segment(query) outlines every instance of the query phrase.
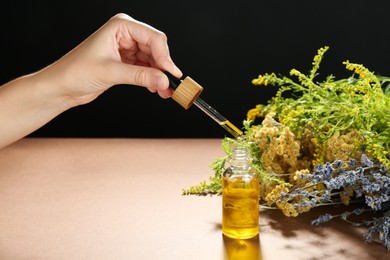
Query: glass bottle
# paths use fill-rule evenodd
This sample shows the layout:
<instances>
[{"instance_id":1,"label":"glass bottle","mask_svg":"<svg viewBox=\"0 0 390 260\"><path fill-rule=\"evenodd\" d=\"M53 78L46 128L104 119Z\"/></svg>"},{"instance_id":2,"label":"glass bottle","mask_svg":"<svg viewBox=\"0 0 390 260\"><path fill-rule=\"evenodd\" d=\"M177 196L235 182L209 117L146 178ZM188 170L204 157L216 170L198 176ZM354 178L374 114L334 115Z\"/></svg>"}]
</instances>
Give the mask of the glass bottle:
<instances>
[{"instance_id":1,"label":"glass bottle","mask_svg":"<svg viewBox=\"0 0 390 260\"><path fill-rule=\"evenodd\" d=\"M226 169L223 175L222 192L222 202L223 206L222 223L222 231L225 236L236 239L246 239L254 237L259 234L259 182L258 175L251 166L251 155L249 147L239 143L235 143L231 148L230 167Z\"/></svg>"}]
</instances>

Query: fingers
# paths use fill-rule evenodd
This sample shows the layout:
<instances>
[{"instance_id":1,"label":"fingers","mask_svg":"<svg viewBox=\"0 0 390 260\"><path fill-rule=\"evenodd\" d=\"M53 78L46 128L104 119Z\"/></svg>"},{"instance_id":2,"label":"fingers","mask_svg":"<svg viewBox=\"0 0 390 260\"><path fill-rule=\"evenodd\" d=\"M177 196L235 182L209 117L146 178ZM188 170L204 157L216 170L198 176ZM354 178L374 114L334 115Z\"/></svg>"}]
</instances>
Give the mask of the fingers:
<instances>
[{"instance_id":1,"label":"fingers","mask_svg":"<svg viewBox=\"0 0 390 260\"><path fill-rule=\"evenodd\" d=\"M115 63L114 69L110 72L113 76L112 80L117 84L129 84L147 87L152 92L157 92L163 98L167 98L173 95L173 91L169 86L169 81L167 77L163 72L167 71L178 78L181 78L183 74L171 59L166 35L160 31L144 23L137 21L125 14L118 14L111 19L116 33L122 59L125 63L119 62Z\"/></svg>"},{"instance_id":2,"label":"fingers","mask_svg":"<svg viewBox=\"0 0 390 260\"><path fill-rule=\"evenodd\" d=\"M149 67L128 64L114 61L109 67L111 68L109 74L111 75L113 84L127 84L141 86L148 88L152 92L161 91L163 96L169 95L170 91L166 91L169 87L169 81L166 75L161 71L157 69Z\"/></svg>"},{"instance_id":3,"label":"fingers","mask_svg":"<svg viewBox=\"0 0 390 260\"><path fill-rule=\"evenodd\" d=\"M159 70L153 68L141 66L132 65L124 64L119 64L124 66L122 73L123 73L121 82L125 82L131 85L136 85L146 87L150 92L154 93L158 92L159 96L165 99L171 97L174 91L169 87L169 82L167 76Z\"/></svg>"},{"instance_id":4,"label":"fingers","mask_svg":"<svg viewBox=\"0 0 390 260\"><path fill-rule=\"evenodd\" d=\"M148 88L148 89L151 93L155 93L158 92L158 93L160 97L165 99L169 98L173 95L173 91L174 92L172 88L169 88L165 90L161 90L157 91L157 90L153 88Z\"/></svg>"},{"instance_id":5,"label":"fingers","mask_svg":"<svg viewBox=\"0 0 390 260\"><path fill-rule=\"evenodd\" d=\"M173 92L174 92L172 88L167 88L169 89L163 90L158 91L158 93L160 97L166 99L166 98L170 98L173 94Z\"/></svg>"},{"instance_id":6,"label":"fingers","mask_svg":"<svg viewBox=\"0 0 390 260\"><path fill-rule=\"evenodd\" d=\"M124 14L119 14L115 16L114 15L113 19L119 19L125 22L123 24L131 37L136 41L138 46L142 52L149 56L153 58L155 66L159 69L163 71L167 71L178 78L182 77L182 73L179 68L175 65L170 56L166 35L162 32L148 25L141 22L135 20L128 16Z\"/></svg>"}]
</instances>

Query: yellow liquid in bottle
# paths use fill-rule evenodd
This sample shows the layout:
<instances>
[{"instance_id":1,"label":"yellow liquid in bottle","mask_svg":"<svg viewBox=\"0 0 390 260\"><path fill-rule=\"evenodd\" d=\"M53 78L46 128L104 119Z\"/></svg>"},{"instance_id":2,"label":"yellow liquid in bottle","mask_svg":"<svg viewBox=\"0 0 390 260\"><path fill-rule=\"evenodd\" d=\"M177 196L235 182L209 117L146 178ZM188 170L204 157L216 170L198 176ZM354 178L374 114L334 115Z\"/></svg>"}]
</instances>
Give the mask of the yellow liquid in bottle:
<instances>
[{"instance_id":1,"label":"yellow liquid in bottle","mask_svg":"<svg viewBox=\"0 0 390 260\"><path fill-rule=\"evenodd\" d=\"M236 239L246 239L254 237L259 233L259 185L257 176L243 175L244 176L223 177L223 184L222 199L223 206L222 227L222 231L225 236Z\"/></svg>"}]
</instances>

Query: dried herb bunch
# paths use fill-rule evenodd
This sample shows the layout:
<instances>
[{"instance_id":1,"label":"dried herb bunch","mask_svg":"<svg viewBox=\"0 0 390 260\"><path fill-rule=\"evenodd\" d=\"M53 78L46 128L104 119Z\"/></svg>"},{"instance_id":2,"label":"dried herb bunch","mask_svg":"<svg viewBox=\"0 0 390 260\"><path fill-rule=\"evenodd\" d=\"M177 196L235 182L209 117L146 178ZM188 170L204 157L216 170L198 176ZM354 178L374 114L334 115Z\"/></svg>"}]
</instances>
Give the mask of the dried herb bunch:
<instances>
[{"instance_id":1,"label":"dried herb bunch","mask_svg":"<svg viewBox=\"0 0 390 260\"><path fill-rule=\"evenodd\" d=\"M327 205L342 204L348 205L354 202L362 202L363 207L337 215L326 214L311 222L317 225L337 217L349 222L356 226L365 225L369 227L365 238L370 241L374 238L381 240L390 251L389 229L390 225L390 156L389 152L390 142L390 88L388 84L390 78L376 75L362 65L347 61L343 62L347 70L353 72L350 77L338 80L330 74L322 83L315 80L321 61L329 47L324 47L319 49L313 60L312 68L307 75L295 69L290 70L290 76L297 79L275 75L275 73L260 75L251 82L256 86L274 86L279 88L276 94L267 104L261 104L248 111L247 118L243 123L245 131L244 141L252 148L253 164L259 173L261 186L260 203L263 207L278 208L287 216L294 217L315 207ZM230 156L229 144L238 141L226 137L222 142L226 157L216 159L211 166L215 173L210 180L183 190L183 194L191 194L204 195L221 193L221 177L225 167L226 159ZM372 212L372 219L356 222L352 222L347 218L352 215L358 215L366 211ZM373 215L383 214L378 218ZM262 123L256 123L260 118Z\"/></svg>"}]
</instances>

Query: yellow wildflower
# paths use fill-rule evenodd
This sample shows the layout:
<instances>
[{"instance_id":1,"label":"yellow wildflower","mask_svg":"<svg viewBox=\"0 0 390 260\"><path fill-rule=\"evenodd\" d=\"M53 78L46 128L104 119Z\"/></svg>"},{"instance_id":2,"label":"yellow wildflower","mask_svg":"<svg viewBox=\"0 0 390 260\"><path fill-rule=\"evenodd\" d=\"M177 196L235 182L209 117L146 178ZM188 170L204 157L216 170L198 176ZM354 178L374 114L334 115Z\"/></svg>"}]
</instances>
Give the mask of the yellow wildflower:
<instances>
[{"instance_id":1,"label":"yellow wildflower","mask_svg":"<svg viewBox=\"0 0 390 260\"><path fill-rule=\"evenodd\" d=\"M279 201L277 201L276 204L277 205L279 209L281 209L284 215L288 217L294 217L298 216L298 212L297 211L293 206L293 205L285 201L281 200Z\"/></svg>"},{"instance_id":2,"label":"yellow wildflower","mask_svg":"<svg viewBox=\"0 0 390 260\"><path fill-rule=\"evenodd\" d=\"M280 197L282 192L285 193L287 193L289 190L284 183L280 183L282 184L277 185L272 191L268 193L265 199L267 203L268 206L270 206L276 202Z\"/></svg>"},{"instance_id":3,"label":"yellow wildflower","mask_svg":"<svg viewBox=\"0 0 390 260\"><path fill-rule=\"evenodd\" d=\"M259 117L263 117L263 113L262 115L261 110L262 105L258 105L254 108L250 109L247 113L247 120L253 121L257 118Z\"/></svg>"},{"instance_id":4,"label":"yellow wildflower","mask_svg":"<svg viewBox=\"0 0 390 260\"><path fill-rule=\"evenodd\" d=\"M325 53L329 48L329 46L323 46L325 47L320 48L314 58L312 63L313 67L310 73L310 79L313 79L316 75L317 70L318 70L323 57Z\"/></svg>"}]
</instances>

